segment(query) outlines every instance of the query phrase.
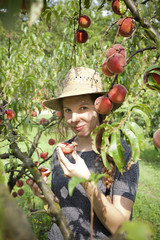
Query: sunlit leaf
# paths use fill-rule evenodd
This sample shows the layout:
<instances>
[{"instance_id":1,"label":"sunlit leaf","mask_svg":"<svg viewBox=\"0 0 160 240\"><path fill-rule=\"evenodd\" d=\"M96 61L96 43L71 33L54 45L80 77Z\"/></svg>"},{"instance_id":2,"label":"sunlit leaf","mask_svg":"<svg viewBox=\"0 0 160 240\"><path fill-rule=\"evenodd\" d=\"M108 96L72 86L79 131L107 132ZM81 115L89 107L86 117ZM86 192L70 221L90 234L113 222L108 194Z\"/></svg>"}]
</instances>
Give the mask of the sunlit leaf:
<instances>
[{"instance_id":1,"label":"sunlit leaf","mask_svg":"<svg viewBox=\"0 0 160 240\"><path fill-rule=\"evenodd\" d=\"M109 147L109 143L110 145L109 140L110 132L108 131L104 131L102 138L101 147L101 155L104 166L108 169L111 169L111 167L108 162L107 157L107 151Z\"/></svg>"},{"instance_id":2,"label":"sunlit leaf","mask_svg":"<svg viewBox=\"0 0 160 240\"><path fill-rule=\"evenodd\" d=\"M126 123L127 128L131 130L137 137L139 144L140 148L143 149L144 149L144 135L143 128L139 126L139 125L134 122L129 121L129 122Z\"/></svg>"},{"instance_id":3,"label":"sunlit leaf","mask_svg":"<svg viewBox=\"0 0 160 240\"><path fill-rule=\"evenodd\" d=\"M129 129L125 126L121 128L122 131L125 136L129 141L131 147L132 153L132 154L131 161L132 159L135 163L139 160L140 152L139 143L137 138L135 134Z\"/></svg>"},{"instance_id":4,"label":"sunlit leaf","mask_svg":"<svg viewBox=\"0 0 160 240\"><path fill-rule=\"evenodd\" d=\"M109 150L110 155L112 156L115 163L119 170L120 172L121 170L125 165L124 156L123 152L124 150L124 149L122 145L120 137L120 133L118 129L117 131L114 131L111 137L111 142Z\"/></svg>"},{"instance_id":5,"label":"sunlit leaf","mask_svg":"<svg viewBox=\"0 0 160 240\"><path fill-rule=\"evenodd\" d=\"M83 178L80 178L75 176L73 177L69 180L68 185L69 196L72 196L74 190L77 185L87 180Z\"/></svg>"},{"instance_id":6,"label":"sunlit leaf","mask_svg":"<svg viewBox=\"0 0 160 240\"><path fill-rule=\"evenodd\" d=\"M133 113L135 113L141 115L142 119L145 121L146 125L147 133L149 131L150 127L150 120L147 114L146 113L146 112L139 108L140 109L136 108L133 108Z\"/></svg>"}]
</instances>

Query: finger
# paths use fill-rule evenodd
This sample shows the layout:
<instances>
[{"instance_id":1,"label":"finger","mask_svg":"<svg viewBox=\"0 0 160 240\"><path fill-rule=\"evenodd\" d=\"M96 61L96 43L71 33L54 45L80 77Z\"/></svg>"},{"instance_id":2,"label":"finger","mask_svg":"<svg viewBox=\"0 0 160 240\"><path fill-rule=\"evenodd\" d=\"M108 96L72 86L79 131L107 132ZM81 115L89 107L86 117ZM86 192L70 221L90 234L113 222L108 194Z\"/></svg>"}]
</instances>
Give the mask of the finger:
<instances>
[{"instance_id":1,"label":"finger","mask_svg":"<svg viewBox=\"0 0 160 240\"><path fill-rule=\"evenodd\" d=\"M58 148L57 153L58 151L58 155L59 161L63 163L64 167L69 170L70 168L71 170L72 164L68 159L67 159L63 153L64 152L60 149L62 148Z\"/></svg>"},{"instance_id":2,"label":"finger","mask_svg":"<svg viewBox=\"0 0 160 240\"><path fill-rule=\"evenodd\" d=\"M79 157L78 153L74 150L72 153L72 156L76 163L78 161Z\"/></svg>"}]
</instances>

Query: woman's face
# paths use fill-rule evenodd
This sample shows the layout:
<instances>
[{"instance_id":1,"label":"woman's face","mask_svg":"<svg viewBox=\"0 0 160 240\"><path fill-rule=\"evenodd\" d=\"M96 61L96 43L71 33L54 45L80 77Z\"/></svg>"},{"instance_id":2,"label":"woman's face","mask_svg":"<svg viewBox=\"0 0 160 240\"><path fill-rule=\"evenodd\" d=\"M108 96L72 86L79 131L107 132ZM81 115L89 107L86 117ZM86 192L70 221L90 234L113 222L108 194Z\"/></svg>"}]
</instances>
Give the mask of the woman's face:
<instances>
[{"instance_id":1,"label":"woman's face","mask_svg":"<svg viewBox=\"0 0 160 240\"><path fill-rule=\"evenodd\" d=\"M77 136L89 136L93 129L99 125L99 118L98 114L95 109L93 101L91 99L90 95L82 95L80 96L68 97L63 99L63 107L64 117L67 123L73 131Z\"/></svg>"}]
</instances>

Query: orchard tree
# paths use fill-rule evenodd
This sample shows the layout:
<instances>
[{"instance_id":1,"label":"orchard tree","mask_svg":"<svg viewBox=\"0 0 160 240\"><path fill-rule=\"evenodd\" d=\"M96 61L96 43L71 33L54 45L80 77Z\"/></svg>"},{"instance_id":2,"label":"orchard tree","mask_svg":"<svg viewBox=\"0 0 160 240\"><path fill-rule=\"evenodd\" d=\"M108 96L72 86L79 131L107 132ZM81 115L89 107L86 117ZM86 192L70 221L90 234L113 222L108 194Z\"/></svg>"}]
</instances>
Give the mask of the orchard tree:
<instances>
[{"instance_id":1,"label":"orchard tree","mask_svg":"<svg viewBox=\"0 0 160 240\"><path fill-rule=\"evenodd\" d=\"M0 62L0 77L1 81L0 90L0 139L2 144L0 158L1 168L4 175L3 165L7 176L8 189L13 197L24 195L23 186L24 179L30 185L36 182L48 202L45 208L47 214L54 218L65 239L73 239L73 235L59 206L58 200L47 184L47 178L51 172L44 165L51 157L52 153L44 152L38 146L40 138L44 132L46 133L52 129L56 129L59 118L58 113L52 111L50 119L40 119L36 118L44 109L43 100L56 96L59 86L63 86L63 80L70 67L87 66L100 72L106 93L103 97L96 99L95 104L97 111L103 114L110 113L103 124L94 130L92 134L93 142L93 149L97 151L94 143L96 134L101 128L105 129L102 139L101 155L105 166L110 168L106 159L106 153L112 156L119 170L123 170L123 151L120 141L120 137L124 137L131 146L132 152L132 157L128 167L132 161L137 162L144 145L145 129L153 137L155 147L159 148L159 117L152 117L151 112L153 102L158 106L157 99L160 88L160 66L159 62L160 50L160 38L158 26L160 21L160 7L157 0L151 1L147 0L141 1L126 0L122 1L94 1L88 0L66 1L18 0L14 1L9 0L0 2L1 35ZM72 178L69 183L69 194L72 195L74 188L82 179ZM37 131L34 140L28 139L27 131L36 125ZM7 196L0 195L5 209L7 208L6 198L15 204L7 192ZM5 225L1 235L5 237L9 225ZM26 145L26 152L22 151L20 147L21 141ZM20 188L18 193L13 191L15 184ZM154 129L150 130L150 120L155 124ZM3 190L6 186L3 180L0 185ZM96 181L99 176L92 175L92 180ZM55 145L54 139L50 139L49 144ZM26 239L34 238L26 235ZM111 135L111 142L107 141ZM24 240L24 236L19 238ZM5 211L3 215L5 220Z\"/></svg>"}]
</instances>

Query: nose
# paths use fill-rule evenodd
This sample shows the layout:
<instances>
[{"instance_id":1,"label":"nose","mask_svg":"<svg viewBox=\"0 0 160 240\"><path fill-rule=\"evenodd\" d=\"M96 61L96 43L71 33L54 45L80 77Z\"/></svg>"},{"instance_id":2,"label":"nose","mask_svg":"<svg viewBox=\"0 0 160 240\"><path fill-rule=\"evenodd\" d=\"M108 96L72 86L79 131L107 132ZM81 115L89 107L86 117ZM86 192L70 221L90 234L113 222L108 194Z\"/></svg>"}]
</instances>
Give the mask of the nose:
<instances>
[{"instance_id":1,"label":"nose","mask_svg":"<svg viewBox=\"0 0 160 240\"><path fill-rule=\"evenodd\" d=\"M76 112L72 112L72 117L71 121L74 122L78 122L80 119L80 117L78 113Z\"/></svg>"}]
</instances>

